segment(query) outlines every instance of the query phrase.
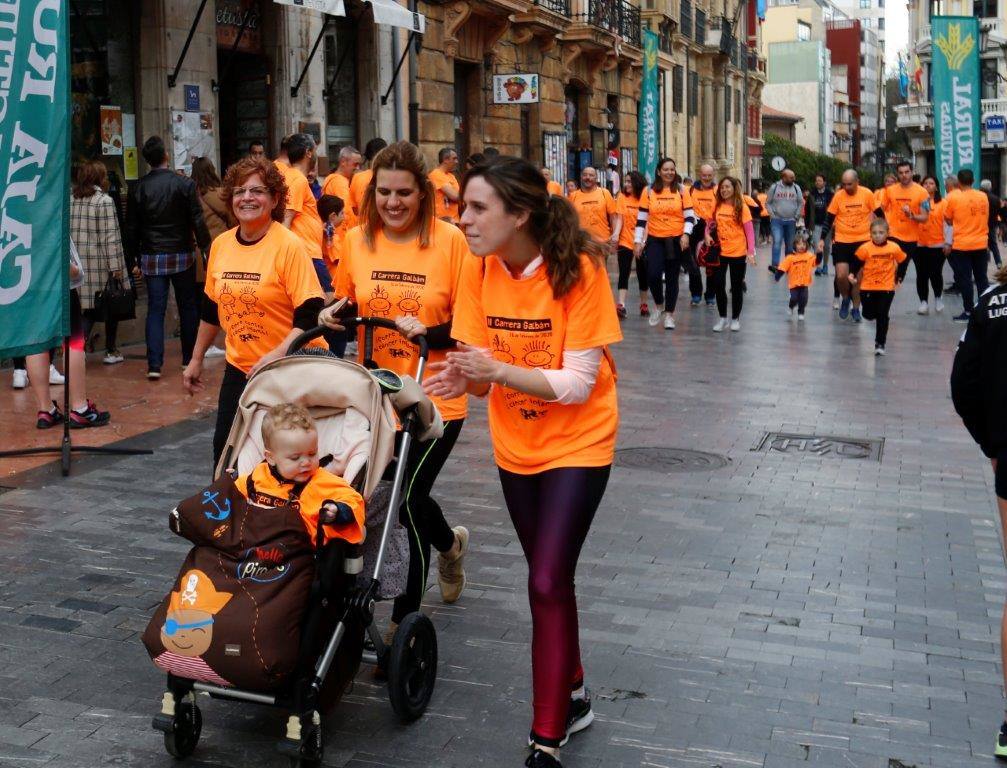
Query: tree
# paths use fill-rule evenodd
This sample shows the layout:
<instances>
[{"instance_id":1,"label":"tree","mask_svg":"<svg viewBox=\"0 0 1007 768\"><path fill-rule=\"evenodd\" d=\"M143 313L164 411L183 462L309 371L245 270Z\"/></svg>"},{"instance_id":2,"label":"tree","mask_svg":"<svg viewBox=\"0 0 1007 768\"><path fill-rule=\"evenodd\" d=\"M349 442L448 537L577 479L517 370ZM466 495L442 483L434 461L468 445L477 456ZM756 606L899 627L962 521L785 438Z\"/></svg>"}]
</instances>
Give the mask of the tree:
<instances>
[{"instance_id":1,"label":"tree","mask_svg":"<svg viewBox=\"0 0 1007 768\"><path fill-rule=\"evenodd\" d=\"M807 189L812 188L816 173L825 174L827 184L831 186L839 183L842 173L851 166L833 157L811 151L773 134L765 134L763 173L763 180L770 183L779 179L779 173L772 168L767 160L778 155L787 160L787 165L796 175L798 184ZM863 168L857 168L861 183L868 188L875 189L881 185L881 180L876 172Z\"/></svg>"},{"instance_id":2,"label":"tree","mask_svg":"<svg viewBox=\"0 0 1007 768\"><path fill-rule=\"evenodd\" d=\"M888 78L885 84L886 92L886 113L885 117L886 133L885 148L888 154L893 154L899 159L910 158L912 154L906 129L897 128L897 117L895 109L898 105L904 104L906 100L901 95L899 88L899 80L897 74Z\"/></svg>"}]
</instances>

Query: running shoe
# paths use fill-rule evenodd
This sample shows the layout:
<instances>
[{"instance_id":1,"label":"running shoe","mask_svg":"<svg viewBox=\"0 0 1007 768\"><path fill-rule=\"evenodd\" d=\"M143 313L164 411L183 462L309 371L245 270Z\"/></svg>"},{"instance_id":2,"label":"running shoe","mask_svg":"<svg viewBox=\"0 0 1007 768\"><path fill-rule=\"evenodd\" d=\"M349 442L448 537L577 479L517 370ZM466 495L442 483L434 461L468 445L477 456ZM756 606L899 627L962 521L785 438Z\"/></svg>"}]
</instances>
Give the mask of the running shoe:
<instances>
[{"instance_id":1,"label":"running shoe","mask_svg":"<svg viewBox=\"0 0 1007 768\"><path fill-rule=\"evenodd\" d=\"M835 297L832 306L833 310L836 310L840 309L840 301L839 297Z\"/></svg>"},{"instance_id":2,"label":"running shoe","mask_svg":"<svg viewBox=\"0 0 1007 768\"><path fill-rule=\"evenodd\" d=\"M997 737L994 749L994 755L998 758L1007 758L1007 720L1002 725Z\"/></svg>"},{"instance_id":3,"label":"running shoe","mask_svg":"<svg viewBox=\"0 0 1007 768\"><path fill-rule=\"evenodd\" d=\"M702 300L702 296L692 296L691 299L690 306L697 307L701 305Z\"/></svg>"},{"instance_id":4,"label":"running shoe","mask_svg":"<svg viewBox=\"0 0 1007 768\"><path fill-rule=\"evenodd\" d=\"M715 298L708 298L706 301L706 306L708 307L712 307L716 306L716 302Z\"/></svg>"},{"instance_id":5,"label":"running shoe","mask_svg":"<svg viewBox=\"0 0 1007 768\"><path fill-rule=\"evenodd\" d=\"M593 723L594 717L589 690L585 689L585 695L581 698L571 698L568 712L566 733L558 746L562 747L567 744L571 736L586 729ZM534 743L534 734L530 733L528 739L528 746L532 747Z\"/></svg>"},{"instance_id":6,"label":"running shoe","mask_svg":"<svg viewBox=\"0 0 1007 768\"><path fill-rule=\"evenodd\" d=\"M874 352L875 356L885 356L886 354L884 345L875 345Z\"/></svg>"},{"instance_id":7,"label":"running shoe","mask_svg":"<svg viewBox=\"0 0 1007 768\"><path fill-rule=\"evenodd\" d=\"M957 322L965 323L969 322L971 315L969 312L962 312L961 314L953 317L953 321Z\"/></svg>"},{"instance_id":8,"label":"running shoe","mask_svg":"<svg viewBox=\"0 0 1007 768\"><path fill-rule=\"evenodd\" d=\"M737 332L741 330L741 325L739 319L733 319L730 324L730 328L732 332Z\"/></svg>"},{"instance_id":9,"label":"running shoe","mask_svg":"<svg viewBox=\"0 0 1007 768\"><path fill-rule=\"evenodd\" d=\"M649 315L648 321L649 327L655 327L659 325L662 319L663 312L664 311L660 309Z\"/></svg>"},{"instance_id":10,"label":"running shoe","mask_svg":"<svg viewBox=\"0 0 1007 768\"><path fill-rule=\"evenodd\" d=\"M25 389L28 384L28 377L26 369L14 369L12 379L12 389Z\"/></svg>"},{"instance_id":11,"label":"running shoe","mask_svg":"<svg viewBox=\"0 0 1007 768\"><path fill-rule=\"evenodd\" d=\"M644 317L648 317L650 314L649 306L646 302L640 303L640 316Z\"/></svg>"},{"instance_id":12,"label":"running shoe","mask_svg":"<svg viewBox=\"0 0 1007 768\"><path fill-rule=\"evenodd\" d=\"M63 385L65 382L65 378L56 368L54 364L50 364L49 371L49 385Z\"/></svg>"},{"instance_id":13,"label":"running shoe","mask_svg":"<svg viewBox=\"0 0 1007 768\"><path fill-rule=\"evenodd\" d=\"M674 318L671 313L665 311L664 322L664 329L669 330L674 330L676 326Z\"/></svg>"},{"instance_id":14,"label":"running shoe","mask_svg":"<svg viewBox=\"0 0 1007 768\"><path fill-rule=\"evenodd\" d=\"M767 271L775 276L776 270L777 269L776 265L771 264L767 266Z\"/></svg>"},{"instance_id":15,"label":"running shoe","mask_svg":"<svg viewBox=\"0 0 1007 768\"><path fill-rule=\"evenodd\" d=\"M103 359L103 364L110 365L118 364L124 362L124 356L117 350L108 350Z\"/></svg>"},{"instance_id":16,"label":"running shoe","mask_svg":"<svg viewBox=\"0 0 1007 768\"><path fill-rule=\"evenodd\" d=\"M625 305L620 303L616 305L616 309L617 315L620 320L627 318L628 314Z\"/></svg>"},{"instance_id":17,"label":"running shoe","mask_svg":"<svg viewBox=\"0 0 1007 768\"><path fill-rule=\"evenodd\" d=\"M148 380L157 380L161 378L161 372L160 368L154 368L152 367L148 369L147 376Z\"/></svg>"},{"instance_id":18,"label":"running shoe","mask_svg":"<svg viewBox=\"0 0 1007 768\"><path fill-rule=\"evenodd\" d=\"M928 302L924 300L920 304L917 310L917 314L921 315L925 315L929 314L929 306Z\"/></svg>"},{"instance_id":19,"label":"running shoe","mask_svg":"<svg viewBox=\"0 0 1007 768\"><path fill-rule=\"evenodd\" d=\"M805 314L799 312L797 316L798 323L799 322L804 322L805 320Z\"/></svg>"},{"instance_id":20,"label":"running shoe","mask_svg":"<svg viewBox=\"0 0 1007 768\"><path fill-rule=\"evenodd\" d=\"M38 411L37 416L37 423L36 425L38 429L47 429L62 423L64 419L63 415L55 401L53 401L53 408L49 411Z\"/></svg>"},{"instance_id":21,"label":"running shoe","mask_svg":"<svg viewBox=\"0 0 1007 768\"><path fill-rule=\"evenodd\" d=\"M458 526L452 529L459 544L459 552L454 557L450 557L444 553L438 553L438 580L443 602L450 604L456 602L460 597L465 586L466 580L464 569L464 559L467 552L469 539L469 531L464 526Z\"/></svg>"},{"instance_id":22,"label":"running shoe","mask_svg":"<svg viewBox=\"0 0 1007 768\"><path fill-rule=\"evenodd\" d=\"M524 764L526 768L561 768L561 763L559 759L548 753L540 749L535 749L529 756Z\"/></svg>"},{"instance_id":23,"label":"running shoe","mask_svg":"<svg viewBox=\"0 0 1007 768\"><path fill-rule=\"evenodd\" d=\"M796 316L797 309L796 306L787 308L786 312L788 319L793 320Z\"/></svg>"},{"instance_id":24,"label":"running shoe","mask_svg":"<svg viewBox=\"0 0 1007 768\"><path fill-rule=\"evenodd\" d=\"M212 344L205 352L205 358L211 358L222 357L226 355L225 350L218 347Z\"/></svg>"},{"instance_id":25,"label":"running shoe","mask_svg":"<svg viewBox=\"0 0 1007 768\"><path fill-rule=\"evenodd\" d=\"M103 426L108 424L110 420L110 416L109 412L99 411L93 401L87 399L87 404L86 408L83 412L79 412L75 409L71 409L69 416L70 428L86 428Z\"/></svg>"},{"instance_id":26,"label":"running shoe","mask_svg":"<svg viewBox=\"0 0 1007 768\"><path fill-rule=\"evenodd\" d=\"M851 318L853 322L860 323L862 320L861 311L857 308L853 308L851 314Z\"/></svg>"},{"instance_id":27,"label":"running shoe","mask_svg":"<svg viewBox=\"0 0 1007 768\"><path fill-rule=\"evenodd\" d=\"M721 317L718 321L713 327L712 331L719 333L723 331L728 325L728 321L725 317Z\"/></svg>"},{"instance_id":28,"label":"running shoe","mask_svg":"<svg viewBox=\"0 0 1007 768\"><path fill-rule=\"evenodd\" d=\"M936 298L934 303L935 311L938 313L942 313L944 309L944 305L941 298Z\"/></svg>"},{"instance_id":29,"label":"running shoe","mask_svg":"<svg viewBox=\"0 0 1007 768\"><path fill-rule=\"evenodd\" d=\"M840 304L839 311L839 317L844 320L849 317L850 311L851 300L847 298L843 298Z\"/></svg>"}]
</instances>

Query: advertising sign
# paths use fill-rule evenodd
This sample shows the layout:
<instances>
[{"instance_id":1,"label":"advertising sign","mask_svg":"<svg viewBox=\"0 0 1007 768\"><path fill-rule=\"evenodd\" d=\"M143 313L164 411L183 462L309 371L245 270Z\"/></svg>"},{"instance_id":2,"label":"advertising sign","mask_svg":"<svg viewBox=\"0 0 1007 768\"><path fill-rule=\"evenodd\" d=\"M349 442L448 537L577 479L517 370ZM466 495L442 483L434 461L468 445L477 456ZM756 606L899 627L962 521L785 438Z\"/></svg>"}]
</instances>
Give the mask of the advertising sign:
<instances>
[{"instance_id":1,"label":"advertising sign","mask_svg":"<svg viewBox=\"0 0 1007 768\"><path fill-rule=\"evenodd\" d=\"M512 74L494 75L493 84L494 104L527 104L539 102L539 74L532 74L514 73Z\"/></svg>"},{"instance_id":2,"label":"advertising sign","mask_svg":"<svg viewBox=\"0 0 1007 768\"><path fill-rule=\"evenodd\" d=\"M640 168L647 178L649 182L653 182L653 175L659 156L660 117L659 112L658 73L657 61L658 55L658 34L649 30L643 30L643 55L644 61L642 87L640 106L638 148Z\"/></svg>"},{"instance_id":3,"label":"advertising sign","mask_svg":"<svg viewBox=\"0 0 1007 768\"><path fill-rule=\"evenodd\" d=\"M118 156L123 154L123 124L121 107L116 106L100 106L100 124L102 155L109 156Z\"/></svg>"},{"instance_id":4,"label":"advertising sign","mask_svg":"<svg viewBox=\"0 0 1007 768\"><path fill-rule=\"evenodd\" d=\"M1001 144L1007 142L1007 118L1002 115L994 115L986 117L985 121L986 142L993 144Z\"/></svg>"},{"instance_id":5,"label":"advertising sign","mask_svg":"<svg viewBox=\"0 0 1007 768\"><path fill-rule=\"evenodd\" d=\"M980 136L981 122L980 97L979 19L973 17L935 16L931 20L933 45L932 50L931 81L933 96L934 129L936 165L943 193L943 179L954 175L963 168L970 168L978 178L980 174Z\"/></svg>"}]
</instances>

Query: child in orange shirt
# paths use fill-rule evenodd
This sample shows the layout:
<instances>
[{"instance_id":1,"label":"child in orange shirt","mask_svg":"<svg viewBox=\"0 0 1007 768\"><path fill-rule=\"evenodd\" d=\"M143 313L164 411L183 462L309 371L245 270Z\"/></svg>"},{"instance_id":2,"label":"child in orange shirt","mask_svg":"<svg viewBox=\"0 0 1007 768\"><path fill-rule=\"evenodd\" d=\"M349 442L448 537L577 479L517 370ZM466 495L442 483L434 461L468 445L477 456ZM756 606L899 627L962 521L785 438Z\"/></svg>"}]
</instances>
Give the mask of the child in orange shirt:
<instances>
[{"instance_id":1,"label":"child in orange shirt","mask_svg":"<svg viewBox=\"0 0 1007 768\"><path fill-rule=\"evenodd\" d=\"M337 280L337 270L342 254L346 228L342 226L346 218L345 202L339 196L324 194L318 199L318 212L324 224L322 249L325 265L331 278L327 289L323 283L327 303L333 299L333 287ZM344 356L347 344L346 332L327 329L324 337L331 351L340 358Z\"/></svg>"},{"instance_id":2,"label":"child in orange shirt","mask_svg":"<svg viewBox=\"0 0 1007 768\"><path fill-rule=\"evenodd\" d=\"M343 539L351 543L360 543L364 537L365 511L363 498L342 478L320 467L318 453L318 435L314 421L305 408L289 403L272 406L263 420L261 432L266 457L250 474L238 478L236 485L242 494L247 496L249 492L248 481L250 476L255 493L248 502L263 507L285 506L296 498L304 525L313 545L317 542L319 519L324 524L322 540Z\"/></svg>"},{"instance_id":3,"label":"child in orange shirt","mask_svg":"<svg viewBox=\"0 0 1007 768\"><path fill-rule=\"evenodd\" d=\"M788 286L790 291L789 314L793 319L796 310L796 317L799 322L804 322L809 293L809 287L812 282L812 274L816 261L816 254L809 250L809 243L807 233L799 232L794 239L794 252L786 256L776 269L775 280L779 281L784 274L788 274Z\"/></svg>"},{"instance_id":4,"label":"child in orange shirt","mask_svg":"<svg viewBox=\"0 0 1007 768\"><path fill-rule=\"evenodd\" d=\"M889 323L889 312L897 287L902 281L908 267L907 256L898 245L888 240L888 223L883 219L876 219L870 226L871 241L860 246L855 255L862 265L856 276L850 276L850 283L860 285L864 319L876 321L875 356L886 355L885 347Z\"/></svg>"}]
</instances>

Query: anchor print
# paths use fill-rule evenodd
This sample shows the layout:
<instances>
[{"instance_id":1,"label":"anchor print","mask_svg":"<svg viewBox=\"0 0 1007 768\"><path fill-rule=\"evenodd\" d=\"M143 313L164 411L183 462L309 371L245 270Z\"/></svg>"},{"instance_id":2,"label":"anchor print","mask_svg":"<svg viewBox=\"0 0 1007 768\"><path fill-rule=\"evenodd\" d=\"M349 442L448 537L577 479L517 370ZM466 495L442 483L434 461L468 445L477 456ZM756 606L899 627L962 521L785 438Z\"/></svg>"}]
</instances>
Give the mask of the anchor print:
<instances>
[{"instance_id":1,"label":"anchor print","mask_svg":"<svg viewBox=\"0 0 1007 768\"><path fill-rule=\"evenodd\" d=\"M231 511L231 499L226 499L223 507L217 504L218 491L210 491L208 490L203 492L203 504L205 508L212 505L216 512L204 509L204 514L209 520L220 521L226 520L230 515Z\"/></svg>"}]
</instances>

